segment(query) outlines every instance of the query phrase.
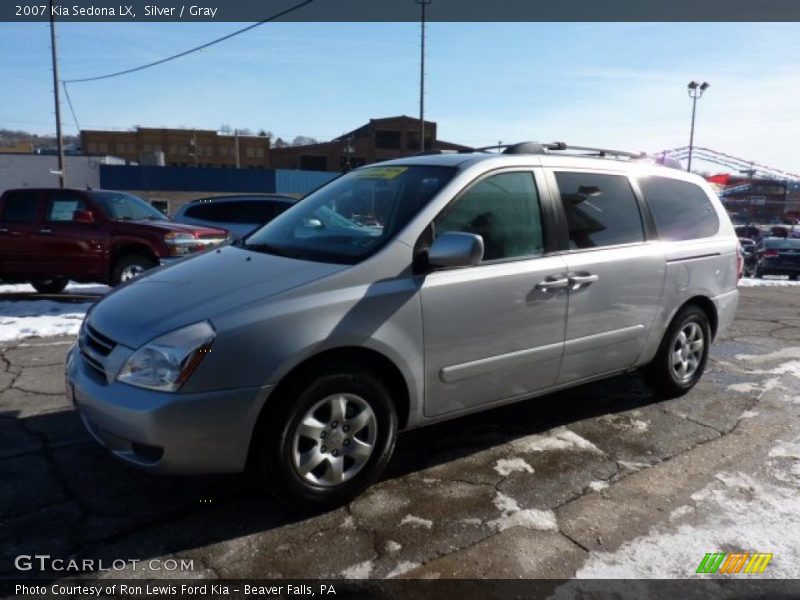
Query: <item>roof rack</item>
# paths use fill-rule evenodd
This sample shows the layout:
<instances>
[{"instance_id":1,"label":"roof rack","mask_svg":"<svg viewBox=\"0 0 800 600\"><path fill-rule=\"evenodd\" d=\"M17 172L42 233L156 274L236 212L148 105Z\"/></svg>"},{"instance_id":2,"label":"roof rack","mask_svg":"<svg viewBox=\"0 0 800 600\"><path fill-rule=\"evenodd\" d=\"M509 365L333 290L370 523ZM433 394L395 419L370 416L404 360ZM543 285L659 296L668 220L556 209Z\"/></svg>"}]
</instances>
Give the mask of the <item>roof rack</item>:
<instances>
[{"instance_id":1,"label":"roof rack","mask_svg":"<svg viewBox=\"0 0 800 600\"><path fill-rule=\"evenodd\" d=\"M463 152L486 152L490 150L496 150L503 149L502 154L548 154L552 152L567 152L571 151L582 153L581 155L637 159L648 158L647 154L643 152L638 153L602 148L569 145L563 142L541 143L532 141L509 144L502 144L477 148Z\"/></svg>"}]
</instances>

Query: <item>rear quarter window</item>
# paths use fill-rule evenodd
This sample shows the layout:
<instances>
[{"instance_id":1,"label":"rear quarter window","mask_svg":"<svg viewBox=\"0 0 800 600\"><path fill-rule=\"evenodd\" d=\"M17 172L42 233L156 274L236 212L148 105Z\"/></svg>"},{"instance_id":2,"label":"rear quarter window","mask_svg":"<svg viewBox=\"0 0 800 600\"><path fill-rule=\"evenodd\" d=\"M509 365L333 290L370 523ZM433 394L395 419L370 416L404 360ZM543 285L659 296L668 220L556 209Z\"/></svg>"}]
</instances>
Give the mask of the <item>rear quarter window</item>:
<instances>
[{"instance_id":1,"label":"rear quarter window","mask_svg":"<svg viewBox=\"0 0 800 600\"><path fill-rule=\"evenodd\" d=\"M715 235L719 229L719 219L710 199L702 188L692 183L664 177L651 176L639 179L639 184L654 220L659 239L675 241L703 238Z\"/></svg>"}]
</instances>

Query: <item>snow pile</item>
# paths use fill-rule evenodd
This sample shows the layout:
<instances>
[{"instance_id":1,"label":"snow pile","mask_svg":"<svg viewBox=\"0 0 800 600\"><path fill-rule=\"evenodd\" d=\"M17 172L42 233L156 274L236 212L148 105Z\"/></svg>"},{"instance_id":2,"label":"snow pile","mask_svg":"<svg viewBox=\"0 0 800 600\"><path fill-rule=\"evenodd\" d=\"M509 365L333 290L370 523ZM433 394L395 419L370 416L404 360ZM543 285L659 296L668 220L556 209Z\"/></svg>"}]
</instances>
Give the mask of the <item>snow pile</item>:
<instances>
[{"instance_id":1,"label":"snow pile","mask_svg":"<svg viewBox=\"0 0 800 600\"><path fill-rule=\"evenodd\" d=\"M72 301L67 294L94 295L101 296L111 290L108 286L93 284L85 284L69 283L64 293L64 301L54 299L53 295L36 299L31 299L24 295L36 293L34 288L27 284L0 284L0 294L12 295L0 299L0 342L15 341L31 337L45 337L76 334L87 311L93 303L92 301ZM23 299L13 300L13 294L21 294Z\"/></svg>"},{"instance_id":2,"label":"snow pile","mask_svg":"<svg viewBox=\"0 0 800 600\"><path fill-rule=\"evenodd\" d=\"M92 302L70 303L58 302L50 300L23 300L21 301L0 301L0 342L19 340L30 337L45 337L61 335L76 335L83 319Z\"/></svg>"}]
</instances>

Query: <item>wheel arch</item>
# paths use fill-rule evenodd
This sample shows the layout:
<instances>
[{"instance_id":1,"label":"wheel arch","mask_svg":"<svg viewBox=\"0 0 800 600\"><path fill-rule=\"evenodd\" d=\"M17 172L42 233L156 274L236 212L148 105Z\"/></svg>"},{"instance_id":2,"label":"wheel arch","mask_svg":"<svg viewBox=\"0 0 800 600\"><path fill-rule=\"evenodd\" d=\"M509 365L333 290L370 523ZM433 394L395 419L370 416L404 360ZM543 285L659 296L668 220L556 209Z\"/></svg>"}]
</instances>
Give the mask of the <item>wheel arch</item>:
<instances>
[{"instance_id":1,"label":"wheel arch","mask_svg":"<svg viewBox=\"0 0 800 600\"><path fill-rule=\"evenodd\" d=\"M715 337L717 332L719 318L716 306L712 300L706 296L700 295L696 295L685 301L678 309L673 316L670 322L684 309L691 305L695 306L703 310L708 318L711 331L711 335L712 341Z\"/></svg>"}]
</instances>

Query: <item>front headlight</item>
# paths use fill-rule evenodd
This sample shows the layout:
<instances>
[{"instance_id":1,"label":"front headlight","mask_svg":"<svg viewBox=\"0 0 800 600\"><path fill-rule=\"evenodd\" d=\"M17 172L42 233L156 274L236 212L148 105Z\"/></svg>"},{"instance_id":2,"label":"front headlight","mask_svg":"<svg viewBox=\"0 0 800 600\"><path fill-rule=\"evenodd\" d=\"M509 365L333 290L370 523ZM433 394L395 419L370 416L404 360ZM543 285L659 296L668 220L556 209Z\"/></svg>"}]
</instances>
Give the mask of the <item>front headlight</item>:
<instances>
[{"instance_id":1,"label":"front headlight","mask_svg":"<svg viewBox=\"0 0 800 600\"><path fill-rule=\"evenodd\" d=\"M194 252L203 247L196 238L191 234L175 232L169 232L165 234L164 239L169 248L171 256L185 256Z\"/></svg>"},{"instance_id":2,"label":"front headlight","mask_svg":"<svg viewBox=\"0 0 800 600\"><path fill-rule=\"evenodd\" d=\"M127 361L117 376L117 380L130 385L159 391L174 392L185 382L210 349L215 334L214 330L208 321L203 321L170 332L149 342L135 352Z\"/></svg>"}]
</instances>

